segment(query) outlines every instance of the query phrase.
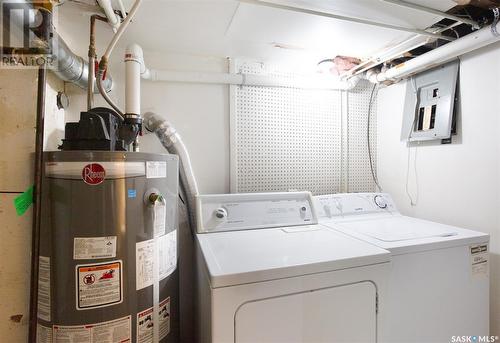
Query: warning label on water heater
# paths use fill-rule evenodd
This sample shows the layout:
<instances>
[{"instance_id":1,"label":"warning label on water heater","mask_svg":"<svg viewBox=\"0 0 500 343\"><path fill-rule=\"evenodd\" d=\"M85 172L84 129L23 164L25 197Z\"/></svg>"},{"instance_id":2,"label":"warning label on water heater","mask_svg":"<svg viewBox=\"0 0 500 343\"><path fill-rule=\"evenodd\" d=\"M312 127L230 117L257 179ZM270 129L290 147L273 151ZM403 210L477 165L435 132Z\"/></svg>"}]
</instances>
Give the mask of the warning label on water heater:
<instances>
[{"instance_id":1,"label":"warning label on water heater","mask_svg":"<svg viewBox=\"0 0 500 343\"><path fill-rule=\"evenodd\" d=\"M146 178L166 178L167 176L167 166L166 161L147 161L146 164Z\"/></svg>"},{"instance_id":2,"label":"warning label on water heater","mask_svg":"<svg viewBox=\"0 0 500 343\"><path fill-rule=\"evenodd\" d=\"M53 325L53 336L55 342L80 343L116 343L131 342L131 315L114 320L105 322L75 326L65 326Z\"/></svg>"},{"instance_id":3,"label":"warning label on water heater","mask_svg":"<svg viewBox=\"0 0 500 343\"><path fill-rule=\"evenodd\" d=\"M471 272L473 276L484 275L488 275L488 244L482 244L470 246L470 252Z\"/></svg>"},{"instance_id":4,"label":"warning label on water heater","mask_svg":"<svg viewBox=\"0 0 500 343\"><path fill-rule=\"evenodd\" d=\"M109 306L121 303L123 299L122 264L121 260L111 262L87 265L76 265L76 304L77 310L93 309L94 308Z\"/></svg>"},{"instance_id":5,"label":"warning label on water heater","mask_svg":"<svg viewBox=\"0 0 500 343\"><path fill-rule=\"evenodd\" d=\"M153 329L154 323L153 312L153 308L151 307L137 314L137 343L148 343L153 342ZM161 340L169 334L170 330L170 299L169 297L159 303L158 315L159 323L159 340Z\"/></svg>"},{"instance_id":6,"label":"warning label on water heater","mask_svg":"<svg viewBox=\"0 0 500 343\"><path fill-rule=\"evenodd\" d=\"M159 261L157 262L159 265L159 281L163 280L175 271L177 264L177 231L175 230L158 238L136 243L136 291L153 285L153 281L154 277L153 273L154 257L154 245L157 244Z\"/></svg>"},{"instance_id":7,"label":"warning label on water heater","mask_svg":"<svg viewBox=\"0 0 500 343\"><path fill-rule=\"evenodd\" d=\"M53 343L52 327L42 326L44 325L37 324L36 341L36 343Z\"/></svg>"},{"instance_id":8,"label":"warning label on water heater","mask_svg":"<svg viewBox=\"0 0 500 343\"><path fill-rule=\"evenodd\" d=\"M74 238L74 260L85 259L95 259L112 258L116 257L116 244L117 236L111 236L107 237L96 237Z\"/></svg>"}]
</instances>

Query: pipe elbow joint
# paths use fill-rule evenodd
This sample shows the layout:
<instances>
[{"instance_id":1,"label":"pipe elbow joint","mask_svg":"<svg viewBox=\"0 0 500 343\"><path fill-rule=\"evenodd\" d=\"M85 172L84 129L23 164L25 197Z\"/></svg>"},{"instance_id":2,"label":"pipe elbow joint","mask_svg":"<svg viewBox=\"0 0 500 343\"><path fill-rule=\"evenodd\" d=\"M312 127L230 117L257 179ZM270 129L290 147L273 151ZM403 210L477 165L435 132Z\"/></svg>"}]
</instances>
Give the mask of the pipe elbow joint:
<instances>
[{"instance_id":1,"label":"pipe elbow joint","mask_svg":"<svg viewBox=\"0 0 500 343\"><path fill-rule=\"evenodd\" d=\"M139 63L141 67L140 68L141 77L147 79L150 77L150 72L145 63L144 58L143 50L138 44L134 43L133 44L129 44L126 48L124 58L124 62L131 62L131 61Z\"/></svg>"}]
</instances>

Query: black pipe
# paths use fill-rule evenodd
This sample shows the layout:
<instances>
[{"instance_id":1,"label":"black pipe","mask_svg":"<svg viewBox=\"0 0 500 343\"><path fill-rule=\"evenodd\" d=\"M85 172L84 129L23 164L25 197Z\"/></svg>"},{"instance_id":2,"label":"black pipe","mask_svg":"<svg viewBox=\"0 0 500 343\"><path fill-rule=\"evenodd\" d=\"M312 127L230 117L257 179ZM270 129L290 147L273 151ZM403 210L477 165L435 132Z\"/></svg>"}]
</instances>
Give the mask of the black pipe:
<instances>
[{"instance_id":1,"label":"black pipe","mask_svg":"<svg viewBox=\"0 0 500 343\"><path fill-rule=\"evenodd\" d=\"M42 178L43 156L44 128L45 106L45 91L47 72L46 67L41 67L38 71L37 109L36 118L36 134L35 147L34 170L34 192L33 196L34 204L32 234L31 265L30 298L29 325L29 342L36 342L37 326L38 298L38 283L39 261L40 237L41 207L41 194Z\"/></svg>"}]
</instances>

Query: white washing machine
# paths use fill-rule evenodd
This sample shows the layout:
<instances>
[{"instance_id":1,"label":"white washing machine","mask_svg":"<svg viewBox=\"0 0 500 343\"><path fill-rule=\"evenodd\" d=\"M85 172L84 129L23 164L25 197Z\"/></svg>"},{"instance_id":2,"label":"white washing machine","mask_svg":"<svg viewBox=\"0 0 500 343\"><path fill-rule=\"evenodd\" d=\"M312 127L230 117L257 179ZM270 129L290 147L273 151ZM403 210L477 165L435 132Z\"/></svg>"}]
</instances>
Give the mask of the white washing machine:
<instances>
[{"instance_id":1,"label":"white washing machine","mask_svg":"<svg viewBox=\"0 0 500 343\"><path fill-rule=\"evenodd\" d=\"M392 266L384 314L381 342L408 342L423 343L439 342L446 343L451 342L453 336L487 336L489 332L489 279L488 248L489 236L486 234L401 215L388 194L374 193L352 193L316 196L315 200L320 224L390 251L392 255Z\"/></svg>"},{"instance_id":2,"label":"white washing machine","mask_svg":"<svg viewBox=\"0 0 500 343\"><path fill-rule=\"evenodd\" d=\"M390 267L390 254L385 250L318 225L310 192L213 195L198 196L198 217L198 324L200 341L222 343L227 342L247 343L339 342L376 342L380 315L378 304L385 296L385 285Z\"/></svg>"}]
</instances>

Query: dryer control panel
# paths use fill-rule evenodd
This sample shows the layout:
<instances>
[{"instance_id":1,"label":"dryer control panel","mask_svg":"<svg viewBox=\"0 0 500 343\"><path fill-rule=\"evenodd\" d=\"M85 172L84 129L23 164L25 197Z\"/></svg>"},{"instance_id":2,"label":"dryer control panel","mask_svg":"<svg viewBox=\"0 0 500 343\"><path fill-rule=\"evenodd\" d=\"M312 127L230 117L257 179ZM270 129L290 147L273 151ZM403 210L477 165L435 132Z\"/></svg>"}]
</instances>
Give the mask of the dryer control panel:
<instances>
[{"instance_id":1,"label":"dryer control panel","mask_svg":"<svg viewBox=\"0 0 500 343\"><path fill-rule=\"evenodd\" d=\"M268 228L317 224L317 217L313 207L313 198L309 192L287 192L285 193L255 193L235 194L201 195L197 196L197 232L200 233Z\"/></svg>"},{"instance_id":2,"label":"dryer control panel","mask_svg":"<svg viewBox=\"0 0 500 343\"><path fill-rule=\"evenodd\" d=\"M320 195L314 197L316 211L320 221L327 220L331 218L347 216L349 215L397 212L397 209L390 195L385 193L342 193L340 194Z\"/></svg>"}]
</instances>

